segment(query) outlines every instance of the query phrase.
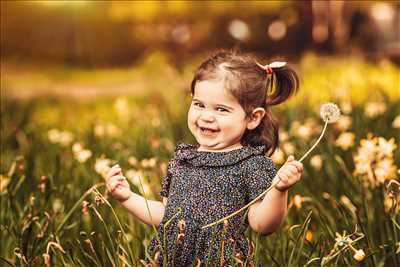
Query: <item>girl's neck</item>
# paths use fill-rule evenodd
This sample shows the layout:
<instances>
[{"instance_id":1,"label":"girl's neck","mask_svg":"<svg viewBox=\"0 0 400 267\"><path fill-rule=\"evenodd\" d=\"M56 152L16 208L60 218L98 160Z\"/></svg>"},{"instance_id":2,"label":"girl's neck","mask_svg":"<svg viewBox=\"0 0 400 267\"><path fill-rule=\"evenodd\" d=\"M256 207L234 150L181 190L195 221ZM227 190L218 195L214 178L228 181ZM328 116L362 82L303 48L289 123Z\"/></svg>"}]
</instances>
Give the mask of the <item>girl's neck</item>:
<instances>
[{"instance_id":1,"label":"girl's neck","mask_svg":"<svg viewBox=\"0 0 400 267\"><path fill-rule=\"evenodd\" d=\"M227 152L240 149L244 147L243 146L242 144L238 144L236 145L235 145L220 149L214 149L216 150L211 149L203 148L199 146L197 149L197 151L202 152L217 152L215 153L222 152Z\"/></svg>"}]
</instances>

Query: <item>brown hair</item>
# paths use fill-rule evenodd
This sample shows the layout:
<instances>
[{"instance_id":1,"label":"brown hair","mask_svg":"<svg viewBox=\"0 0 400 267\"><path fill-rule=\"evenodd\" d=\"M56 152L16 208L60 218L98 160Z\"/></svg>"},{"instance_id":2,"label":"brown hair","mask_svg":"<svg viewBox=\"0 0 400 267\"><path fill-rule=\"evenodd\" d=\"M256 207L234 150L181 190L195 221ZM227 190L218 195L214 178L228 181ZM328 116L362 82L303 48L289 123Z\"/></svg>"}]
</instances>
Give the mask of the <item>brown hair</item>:
<instances>
[{"instance_id":1,"label":"brown hair","mask_svg":"<svg viewBox=\"0 0 400 267\"><path fill-rule=\"evenodd\" d=\"M238 101L245 111L246 115L250 115L253 110L258 107L264 108L266 113L258 127L252 130L246 130L242 139L242 145L265 145L270 156L278 146L278 134L279 126L271 111L270 106L280 104L289 98L292 94L298 90L299 80L295 71L286 65L282 67L273 69L272 75L268 75L266 71L257 65L255 56L249 54L245 54L238 51L230 50L219 50L214 53L200 65L195 74L191 84L191 93L194 94L195 87L197 82L207 80L214 80L223 79L226 88Z\"/></svg>"}]
</instances>

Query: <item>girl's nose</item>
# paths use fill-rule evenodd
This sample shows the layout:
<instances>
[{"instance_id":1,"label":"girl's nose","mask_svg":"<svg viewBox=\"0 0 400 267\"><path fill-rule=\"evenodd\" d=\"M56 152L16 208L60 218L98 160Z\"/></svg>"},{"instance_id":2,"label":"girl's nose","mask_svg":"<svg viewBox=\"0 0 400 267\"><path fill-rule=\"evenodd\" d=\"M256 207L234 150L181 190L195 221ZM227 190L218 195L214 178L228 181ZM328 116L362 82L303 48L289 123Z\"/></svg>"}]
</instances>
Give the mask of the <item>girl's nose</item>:
<instances>
[{"instance_id":1,"label":"girl's nose","mask_svg":"<svg viewBox=\"0 0 400 267\"><path fill-rule=\"evenodd\" d=\"M203 111L200 117L201 120L209 122L213 122L215 119L214 114L212 112L208 111L204 111L204 113Z\"/></svg>"}]
</instances>

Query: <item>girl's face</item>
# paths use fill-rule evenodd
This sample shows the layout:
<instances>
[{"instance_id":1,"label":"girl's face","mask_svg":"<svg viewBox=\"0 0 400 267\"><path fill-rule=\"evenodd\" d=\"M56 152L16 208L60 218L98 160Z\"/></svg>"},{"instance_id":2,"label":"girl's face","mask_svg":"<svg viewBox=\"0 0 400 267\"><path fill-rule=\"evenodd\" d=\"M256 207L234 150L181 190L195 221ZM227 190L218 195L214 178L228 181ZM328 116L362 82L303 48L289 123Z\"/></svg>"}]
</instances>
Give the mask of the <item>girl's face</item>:
<instances>
[{"instance_id":1,"label":"girl's face","mask_svg":"<svg viewBox=\"0 0 400 267\"><path fill-rule=\"evenodd\" d=\"M199 144L198 151L227 151L236 149L242 147L241 139L248 125L248 121L244 110L236 99L230 93L225 90L223 81L205 81L197 82L188 115L188 126L191 132L194 136Z\"/></svg>"}]
</instances>

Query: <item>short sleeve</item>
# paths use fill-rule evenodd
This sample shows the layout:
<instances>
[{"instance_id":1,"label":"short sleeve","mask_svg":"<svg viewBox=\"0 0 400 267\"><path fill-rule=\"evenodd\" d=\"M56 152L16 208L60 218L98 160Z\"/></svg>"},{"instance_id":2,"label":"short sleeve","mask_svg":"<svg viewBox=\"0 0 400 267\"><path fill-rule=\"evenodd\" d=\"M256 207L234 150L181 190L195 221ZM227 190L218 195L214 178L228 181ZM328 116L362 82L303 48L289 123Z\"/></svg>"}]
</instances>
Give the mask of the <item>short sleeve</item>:
<instances>
[{"instance_id":1,"label":"short sleeve","mask_svg":"<svg viewBox=\"0 0 400 267\"><path fill-rule=\"evenodd\" d=\"M246 167L247 170L245 180L247 200L249 202L253 200L268 188L272 183L272 181L275 176L277 171L271 159L261 155L248 159L248 163Z\"/></svg>"},{"instance_id":2,"label":"short sleeve","mask_svg":"<svg viewBox=\"0 0 400 267\"><path fill-rule=\"evenodd\" d=\"M170 186L172 181L173 173L174 169L176 168L177 160L177 153L181 150L182 144L177 144L177 145L175 148L174 154L173 156L169 162L167 168L167 172L165 177L163 177L161 187L161 191L159 192L160 196L164 197L168 197L169 196Z\"/></svg>"},{"instance_id":3,"label":"short sleeve","mask_svg":"<svg viewBox=\"0 0 400 267\"><path fill-rule=\"evenodd\" d=\"M172 177L172 171L171 173L172 165L172 161L174 160L171 160L168 165L167 169L167 173L165 177L162 179L162 183L161 187L160 196L164 197L168 197L169 193L170 186Z\"/></svg>"}]
</instances>

